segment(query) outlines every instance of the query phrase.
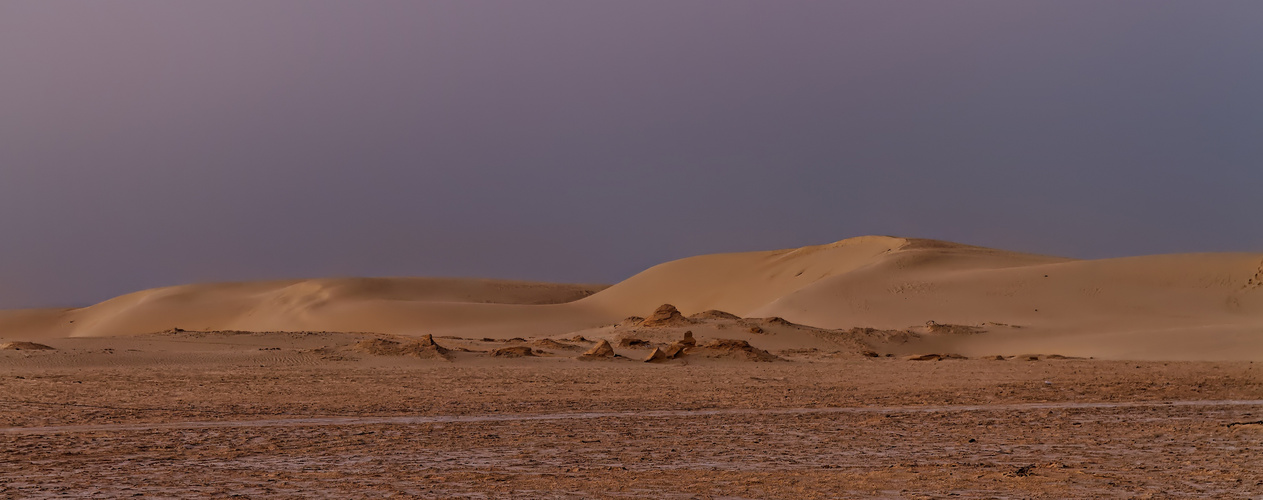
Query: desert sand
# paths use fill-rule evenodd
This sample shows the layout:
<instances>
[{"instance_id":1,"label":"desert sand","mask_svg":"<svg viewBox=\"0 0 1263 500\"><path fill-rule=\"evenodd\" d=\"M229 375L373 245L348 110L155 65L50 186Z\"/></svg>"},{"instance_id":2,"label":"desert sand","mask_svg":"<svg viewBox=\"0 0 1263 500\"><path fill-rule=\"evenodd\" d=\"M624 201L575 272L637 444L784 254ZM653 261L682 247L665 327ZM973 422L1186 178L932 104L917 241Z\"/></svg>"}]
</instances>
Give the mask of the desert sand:
<instances>
[{"instance_id":1,"label":"desert sand","mask_svg":"<svg viewBox=\"0 0 1263 500\"><path fill-rule=\"evenodd\" d=\"M1081 260L1018 253L931 240L870 236L797 249L698 256L658 265L611 286L448 278L343 278L187 285L136 292L83 308L0 311L0 439L5 441L0 492L8 496L256 496L589 498L1086 497L1247 497L1263 494L1263 310L1263 254L1193 254Z\"/></svg>"},{"instance_id":2,"label":"desert sand","mask_svg":"<svg viewBox=\"0 0 1263 500\"><path fill-rule=\"evenodd\" d=\"M487 280L419 278L353 278L189 285L140 291L80 309L0 312L0 337L13 340L129 336L175 329L206 331L323 331L368 332L409 336L430 334L498 338L560 336L618 324L628 317L648 315L662 304L671 304L687 316L715 309L743 318L781 318L795 324L824 329L924 330L927 323L968 326L970 335L924 335L904 345L889 347L894 351L940 350L975 356L1051 352L1082 357L1149 360L1263 360L1263 254L1201 254L1163 255L1086 261L1017 253L937 241L886 237L858 237L826 245L774 251L699 256L661 264L610 287ZM760 338L779 347L811 342L810 335L788 332Z\"/></svg>"}]
</instances>

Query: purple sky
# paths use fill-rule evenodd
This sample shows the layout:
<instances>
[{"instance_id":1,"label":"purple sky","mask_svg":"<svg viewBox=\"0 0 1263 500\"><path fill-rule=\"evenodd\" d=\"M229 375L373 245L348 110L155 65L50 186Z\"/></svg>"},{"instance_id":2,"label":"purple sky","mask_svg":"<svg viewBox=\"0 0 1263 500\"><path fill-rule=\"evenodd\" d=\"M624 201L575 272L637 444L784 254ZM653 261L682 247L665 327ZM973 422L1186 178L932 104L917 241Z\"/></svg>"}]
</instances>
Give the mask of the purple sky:
<instances>
[{"instance_id":1,"label":"purple sky","mask_svg":"<svg viewBox=\"0 0 1263 500\"><path fill-rule=\"evenodd\" d=\"M111 1L0 1L0 307L86 304L138 289L189 282L341 275L446 275L611 283L664 260L703 253L792 247L865 234L909 235L1078 257L1197 251L1263 251L1263 1L1052 1L930 2L654 1Z\"/></svg>"}]
</instances>

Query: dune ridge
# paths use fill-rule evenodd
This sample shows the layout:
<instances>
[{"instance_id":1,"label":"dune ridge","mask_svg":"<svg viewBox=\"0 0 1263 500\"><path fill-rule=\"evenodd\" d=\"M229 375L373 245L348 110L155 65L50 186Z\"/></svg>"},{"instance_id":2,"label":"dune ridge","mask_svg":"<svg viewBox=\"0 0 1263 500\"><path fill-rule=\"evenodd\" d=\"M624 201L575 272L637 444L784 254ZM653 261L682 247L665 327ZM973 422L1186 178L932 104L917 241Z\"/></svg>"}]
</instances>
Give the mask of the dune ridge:
<instances>
[{"instance_id":1,"label":"dune ridge","mask_svg":"<svg viewBox=\"0 0 1263 500\"><path fill-rule=\"evenodd\" d=\"M817 328L910 328L932 323L970 325L979 335L931 334L901 349L930 349L976 355L1042 352L1130 359L1263 359L1263 254L1229 253L1159 255L1097 260L1082 260L1020 253L939 241L866 235L823 245L782 250L706 255L662 263L614 285L578 285L444 278L347 278L190 285L140 291L80 309L0 312L0 339L25 340L54 337L95 337L139 334L172 329L275 331L355 331L402 335L446 334L497 337L564 334L611 325L626 317L647 315L664 303L674 304L685 316L715 309L744 317L776 317Z\"/></svg>"}]
</instances>

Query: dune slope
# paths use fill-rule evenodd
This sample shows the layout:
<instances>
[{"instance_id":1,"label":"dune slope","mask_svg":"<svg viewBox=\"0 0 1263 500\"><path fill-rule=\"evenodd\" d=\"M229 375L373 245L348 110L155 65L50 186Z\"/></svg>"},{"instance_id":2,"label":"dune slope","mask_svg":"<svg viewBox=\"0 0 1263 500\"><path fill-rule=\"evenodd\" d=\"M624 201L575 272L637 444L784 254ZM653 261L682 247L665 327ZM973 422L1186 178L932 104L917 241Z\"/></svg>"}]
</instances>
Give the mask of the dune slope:
<instances>
[{"instance_id":1,"label":"dune slope","mask_svg":"<svg viewBox=\"0 0 1263 500\"><path fill-rule=\"evenodd\" d=\"M53 334L78 337L123 335L154 332L172 329L278 331L374 331L392 333L420 333L428 327L461 327L473 323L495 324L502 315L509 322L527 320L534 316L553 318L549 305L572 301L602 290L604 285L576 285L497 280L445 278L332 278L322 279L185 285L147 290L128 294L85 308L49 313L38 315L39 323L23 315L23 322L0 320L0 330L28 331L33 327L48 328L50 321L56 323ZM554 318L564 325L568 318Z\"/></svg>"},{"instance_id":2,"label":"dune slope","mask_svg":"<svg viewBox=\"0 0 1263 500\"><path fill-rule=\"evenodd\" d=\"M883 274L889 269L899 270L917 264L937 270L964 269L995 269L1064 262L1070 259L1023 254L937 241L875 236L864 236L824 245L772 251L707 255L677 260L653 267L582 301L586 305L623 314L642 314L665 302L673 304L686 313L710 309L718 309L744 316L782 315L778 309L769 307L784 298L814 287L850 276L875 273ZM830 299L826 299L815 312L831 317Z\"/></svg>"}]
</instances>

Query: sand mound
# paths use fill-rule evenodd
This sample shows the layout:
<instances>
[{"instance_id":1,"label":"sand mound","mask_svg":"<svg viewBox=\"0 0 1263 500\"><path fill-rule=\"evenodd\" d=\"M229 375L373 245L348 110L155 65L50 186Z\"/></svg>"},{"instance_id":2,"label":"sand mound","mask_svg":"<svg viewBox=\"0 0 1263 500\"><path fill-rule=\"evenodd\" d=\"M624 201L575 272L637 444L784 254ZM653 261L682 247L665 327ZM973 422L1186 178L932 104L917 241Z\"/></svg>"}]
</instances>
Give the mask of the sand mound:
<instances>
[{"instance_id":1,"label":"sand mound","mask_svg":"<svg viewBox=\"0 0 1263 500\"><path fill-rule=\"evenodd\" d=\"M921 355L914 355L903 358L906 360L913 361L938 361L952 359L968 359L967 357L956 354L925 354Z\"/></svg>"},{"instance_id":2,"label":"sand mound","mask_svg":"<svg viewBox=\"0 0 1263 500\"><path fill-rule=\"evenodd\" d=\"M55 350L55 348L47 345L31 342L18 341L14 342L0 343L0 350Z\"/></svg>"},{"instance_id":3,"label":"sand mound","mask_svg":"<svg viewBox=\"0 0 1263 500\"><path fill-rule=\"evenodd\" d=\"M631 327L638 326L645 321L645 318L637 316L629 316L620 321L616 326Z\"/></svg>"},{"instance_id":4,"label":"sand mound","mask_svg":"<svg viewBox=\"0 0 1263 500\"><path fill-rule=\"evenodd\" d=\"M540 339L532 342L532 345L540 348L574 350L581 349L581 347L576 345L559 342L555 340L545 338L547 339Z\"/></svg>"},{"instance_id":5,"label":"sand mound","mask_svg":"<svg viewBox=\"0 0 1263 500\"><path fill-rule=\"evenodd\" d=\"M965 325L941 324L934 321L927 321L925 327L927 332L933 334L953 334L962 335L983 333L986 331L983 328Z\"/></svg>"},{"instance_id":6,"label":"sand mound","mask_svg":"<svg viewBox=\"0 0 1263 500\"><path fill-rule=\"evenodd\" d=\"M253 331L354 331L401 335L422 329L443 334L457 333L467 337L486 334L470 327L487 326L498 334L512 330L520 334L547 335L582 329L609 320L602 315L586 313L582 308L566 308L568 302L593 294L603 287L492 280L421 278L376 278L368 279L326 279L189 285L148 290L125 295L85 308L62 313L57 327L63 335L81 337L127 335L167 330L176 327L202 331L242 330Z\"/></svg>"},{"instance_id":7,"label":"sand mound","mask_svg":"<svg viewBox=\"0 0 1263 500\"><path fill-rule=\"evenodd\" d=\"M360 341L351 346L351 350L377 356L412 356L420 358L437 358L448 359L449 350L440 346L434 342L432 335L427 335L415 341L397 341L380 338L373 338Z\"/></svg>"},{"instance_id":8,"label":"sand mound","mask_svg":"<svg viewBox=\"0 0 1263 500\"><path fill-rule=\"evenodd\" d=\"M731 320L737 320L741 319L739 316L723 311L715 309L711 309L689 316L690 319L708 319Z\"/></svg>"},{"instance_id":9,"label":"sand mound","mask_svg":"<svg viewBox=\"0 0 1263 500\"><path fill-rule=\"evenodd\" d=\"M692 322L681 314L676 307L670 304L663 304L655 310L653 314L641 322L639 326L650 327L661 327L682 326L692 324Z\"/></svg>"},{"instance_id":10,"label":"sand mound","mask_svg":"<svg viewBox=\"0 0 1263 500\"><path fill-rule=\"evenodd\" d=\"M783 359L764 350L753 347L747 341L732 339L716 339L693 351L700 351L709 358L724 358L763 362L778 361Z\"/></svg>"},{"instance_id":11,"label":"sand mound","mask_svg":"<svg viewBox=\"0 0 1263 500\"><path fill-rule=\"evenodd\" d=\"M920 339L922 335L914 331L909 330L891 329L880 329L869 327L854 327L840 332L832 330L824 330L834 334L840 334L851 338L858 339L870 342L883 343L892 343L901 344Z\"/></svg>"},{"instance_id":12,"label":"sand mound","mask_svg":"<svg viewBox=\"0 0 1263 500\"><path fill-rule=\"evenodd\" d=\"M352 346L352 350L374 355L402 355L404 352L404 345L400 342L377 338L359 341Z\"/></svg>"},{"instance_id":13,"label":"sand mound","mask_svg":"<svg viewBox=\"0 0 1263 500\"><path fill-rule=\"evenodd\" d=\"M491 356L496 357L510 357L508 358L535 356L535 354L531 348L527 346L512 346L496 349L491 352Z\"/></svg>"},{"instance_id":14,"label":"sand mound","mask_svg":"<svg viewBox=\"0 0 1263 500\"><path fill-rule=\"evenodd\" d=\"M773 316L774 317L764 318L760 321L763 323L770 326L787 326L791 327L796 326L801 326L786 320L784 318Z\"/></svg>"}]
</instances>

